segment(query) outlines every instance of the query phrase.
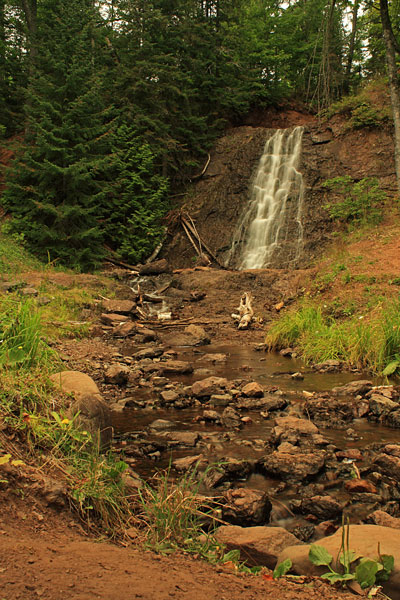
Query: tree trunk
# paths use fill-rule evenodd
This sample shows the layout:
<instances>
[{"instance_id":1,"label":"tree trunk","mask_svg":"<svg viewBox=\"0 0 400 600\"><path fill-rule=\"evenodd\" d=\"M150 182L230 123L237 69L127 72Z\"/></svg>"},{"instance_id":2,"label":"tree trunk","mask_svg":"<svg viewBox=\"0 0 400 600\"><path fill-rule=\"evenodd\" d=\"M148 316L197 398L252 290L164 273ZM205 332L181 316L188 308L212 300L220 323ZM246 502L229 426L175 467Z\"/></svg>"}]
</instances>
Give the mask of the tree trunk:
<instances>
[{"instance_id":1,"label":"tree trunk","mask_svg":"<svg viewBox=\"0 0 400 600\"><path fill-rule=\"evenodd\" d=\"M358 12L360 0L354 0L353 8L352 13L352 28L350 37L345 76L343 90L345 94L349 94L350 84L350 80L353 60L354 54L356 34L357 30Z\"/></svg>"},{"instance_id":2,"label":"tree trunk","mask_svg":"<svg viewBox=\"0 0 400 600\"><path fill-rule=\"evenodd\" d=\"M393 32L390 19L387 0L380 0L380 13L382 25L383 36L386 52L386 58L393 115L394 125L395 161L396 175L398 191L400 195L400 84L397 72L396 55L396 51L399 51L399 46Z\"/></svg>"},{"instance_id":3,"label":"tree trunk","mask_svg":"<svg viewBox=\"0 0 400 600\"><path fill-rule=\"evenodd\" d=\"M25 17L27 27L28 37L28 41L30 61L30 68L31 72L36 60L37 52L37 0L22 0L22 5Z\"/></svg>"}]
</instances>

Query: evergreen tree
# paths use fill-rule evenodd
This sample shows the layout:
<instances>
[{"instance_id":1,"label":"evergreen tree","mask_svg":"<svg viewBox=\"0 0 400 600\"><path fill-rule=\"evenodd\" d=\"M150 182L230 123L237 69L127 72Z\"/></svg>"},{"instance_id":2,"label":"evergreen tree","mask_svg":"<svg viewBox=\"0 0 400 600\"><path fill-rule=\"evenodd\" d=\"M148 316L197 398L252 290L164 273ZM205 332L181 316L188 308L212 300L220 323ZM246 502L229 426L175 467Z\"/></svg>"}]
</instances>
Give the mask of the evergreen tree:
<instances>
[{"instance_id":1,"label":"evergreen tree","mask_svg":"<svg viewBox=\"0 0 400 600\"><path fill-rule=\"evenodd\" d=\"M13 214L12 226L16 231L23 233L28 244L43 258L58 259L64 264L90 269L100 261L103 254L102 235L98 220L107 194L106 186L102 185L102 177L108 163L110 123L109 111L104 105L101 80L97 71L95 13L91 0L43 0L38 20L37 50L27 94L26 137L8 177L3 203Z\"/></svg>"}]
</instances>

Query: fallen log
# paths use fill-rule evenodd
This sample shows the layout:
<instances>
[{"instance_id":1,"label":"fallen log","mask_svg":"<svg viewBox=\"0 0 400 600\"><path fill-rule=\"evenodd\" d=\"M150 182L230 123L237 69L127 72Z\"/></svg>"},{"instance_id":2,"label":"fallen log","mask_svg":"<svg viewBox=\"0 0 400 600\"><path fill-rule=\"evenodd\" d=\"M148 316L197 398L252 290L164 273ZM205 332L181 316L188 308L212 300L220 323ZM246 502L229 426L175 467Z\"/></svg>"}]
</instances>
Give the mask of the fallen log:
<instances>
[{"instance_id":1,"label":"fallen log","mask_svg":"<svg viewBox=\"0 0 400 600\"><path fill-rule=\"evenodd\" d=\"M251 304L253 297L249 292L245 292L241 297L239 307L237 308L238 312L231 315L234 320L238 323L238 329L247 329L250 325L253 319L254 315L254 311Z\"/></svg>"}]
</instances>

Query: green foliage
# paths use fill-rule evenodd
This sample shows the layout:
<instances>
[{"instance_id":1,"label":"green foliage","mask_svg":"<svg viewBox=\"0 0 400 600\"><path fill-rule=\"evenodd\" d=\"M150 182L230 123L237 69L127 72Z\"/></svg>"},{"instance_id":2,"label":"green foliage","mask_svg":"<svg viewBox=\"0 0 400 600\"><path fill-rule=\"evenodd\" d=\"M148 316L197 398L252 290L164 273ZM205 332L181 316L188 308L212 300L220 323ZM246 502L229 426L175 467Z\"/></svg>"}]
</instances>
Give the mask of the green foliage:
<instances>
[{"instance_id":1,"label":"green foliage","mask_svg":"<svg viewBox=\"0 0 400 600\"><path fill-rule=\"evenodd\" d=\"M277 565L273 572L273 577L274 579L278 579L283 576L286 575L291 568L292 566L292 562L290 558L289 558L279 563L281 564Z\"/></svg>"},{"instance_id":2,"label":"green foliage","mask_svg":"<svg viewBox=\"0 0 400 600\"><path fill-rule=\"evenodd\" d=\"M1 305L2 311L0 317L0 367L29 368L37 364L41 364L49 362L51 358L55 358L55 353L51 350L42 337L42 332L40 312L37 309L33 300L18 301L11 297L2 300Z\"/></svg>"},{"instance_id":3,"label":"green foliage","mask_svg":"<svg viewBox=\"0 0 400 600\"><path fill-rule=\"evenodd\" d=\"M329 212L330 217L335 220L352 224L353 225L377 225L383 218L382 206L386 199L386 194L380 189L378 180L375 178L365 178L355 183L350 176L344 176L331 179L324 182L323 186L340 195L344 200L329 203L324 206Z\"/></svg>"},{"instance_id":4,"label":"green foliage","mask_svg":"<svg viewBox=\"0 0 400 600\"><path fill-rule=\"evenodd\" d=\"M326 579L332 584L339 582L345 583L353 580L357 581L362 589L369 588L375 584L387 580L392 572L394 564L393 556L385 555L381 555L378 546L378 559L374 560L358 556L354 551L350 550L350 527L348 519L346 526L343 519L341 534L342 533L341 545L339 549L337 571L332 567L333 557L324 547L312 544L309 553L309 559L311 563L317 566L327 566L329 570L320 577ZM358 560L357 566L353 565ZM341 567L339 571L339 564Z\"/></svg>"},{"instance_id":5,"label":"green foliage","mask_svg":"<svg viewBox=\"0 0 400 600\"><path fill-rule=\"evenodd\" d=\"M266 343L269 349L282 348L286 346L295 346L307 362L320 362L332 359L340 360L354 367L367 369L373 372L389 375L400 370L399 350L400 344L400 301L387 301L381 310L376 310L367 318L355 315L340 321L332 317L332 312L327 305L325 314L321 307L309 301L305 301L299 309L290 311L283 315L269 330L266 337Z\"/></svg>"}]
</instances>

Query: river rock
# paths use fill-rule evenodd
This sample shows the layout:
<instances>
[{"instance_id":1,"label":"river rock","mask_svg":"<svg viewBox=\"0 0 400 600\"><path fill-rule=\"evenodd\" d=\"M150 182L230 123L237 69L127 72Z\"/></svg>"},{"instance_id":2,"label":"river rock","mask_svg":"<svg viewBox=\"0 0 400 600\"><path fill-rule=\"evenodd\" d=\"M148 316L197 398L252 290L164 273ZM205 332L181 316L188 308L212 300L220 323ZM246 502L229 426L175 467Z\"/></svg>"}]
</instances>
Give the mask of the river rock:
<instances>
[{"instance_id":1,"label":"river rock","mask_svg":"<svg viewBox=\"0 0 400 600\"><path fill-rule=\"evenodd\" d=\"M353 381L346 384L342 386L336 387L332 389L332 393L336 395L364 395L371 390L373 385L372 381L368 380L356 380L358 381Z\"/></svg>"},{"instance_id":2,"label":"river rock","mask_svg":"<svg viewBox=\"0 0 400 600\"><path fill-rule=\"evenodd\" d=\"M259 469L268 475L274 476L286 481L300 482L320 472L324 465L325 459L325 453L322 451L311 452L306 454L301 452L292 453L276 451L258 460Z\"/></svg>"},{"instance_id":3,"label":"river rock","mask_svg":"<svg viewBox=\"0 0 400 600\"><path fill-rule=\"evenodd\" d=\"M343 509L343 505L329 495L313 496L310 498L306 498L301 501L300 509L302 513L314 515L316 517L320 520L325 520L334 519L341 515Z\"/></svg>"},{"instance_id":4,"label":"river rock","mask_svg":"<svg viewBox=\"0 0 400 600\"><path fill-rule=\"evenodd\" d=\"M75 399L89 395L100 395L100 390L92 378L86 374L78 371L61 371L50 376L50 380L65 393L72 393Z\"/></svg>"},{"instance_id":5,"label":"river rock","mask_svg":"<svg viewBox=\"0 0 400 600\"><path fill-rule=\"evenodd\" d=\"M193 366L189 363L184 361L172 360L167 361L149 364L146 366L141 367L144 373L156 373L160 376L171 374L188 374L193 372Z\"/></svg>"},{"instance_id":6,"label":"river rock","mask_svg":"<svg viewBox=\"0 0 400 600\"><path fill-rule=\"evenodd\" d=\"M385 419L385 424L391 427L396 428L400 428L400 410L395 410L391 412L390 412Z\"/></svg>"},{"instance_id":7,"label":"river rock","mask_svg":"<svg viewBox=\"0 0 400 600\"><path fill-rule=\"evenodd\" d=\"M355 416L354 404L346 400L338 400L327 395L307 399L304 406L304 412L314 421L326 423L332 425L339 423L352 421Z\"/></svg>"},{"instance_id":8,"label":"river rock","mask_svg":"<svg viewBox=\"0 0 400 600\"><path fill-rule=\"evenodd\" d=\"M221 415L217 412L213 410L204 410L200 420L217 424L221 424Z\"/></svg>"},{"instance_id":9,"label":"river rock","mask_svg":"<svg viewBox=\"0 0 400 600\"><path fill-rule=\"evenodd\" d=\"M157 275L165 273L171 273L172 271L171 267L166 259L161 259L139 267L139 275Z\"/></svg>"},{"instance_id":10,"label":"river rock","mask_svg":"<svg viewBox=\"0 0 400 600\"><path fill-rule=\"evenodd\" d=\"M200 438L199 434L197 432L185 431L181 431L179 432L170 432L166 433L166 437L177 445L187 447L194 447Z\"/></svg>"},{"instance_id":11,"label":"river rock","mask_svg":"<svg viewBox=\"0 0 400 600\"><path fill-rule=\"evenodd\" d=\"M160 357L163 353L164 351L164 347L155 346L151 346L153 347L145 348L135 353L133 356L136 360L140 360L146 358L151 358L151 359Z\"/></svg>"},{"instance_id":12,"label":"river rock","mask_svg":"<svg viewBox=\"0 0 400 600\"><path fill-rule=\"evenodd\" d=\"M168 420L162 419L157 419L148 426L152 429L158 430L162 430L169 429L175 427L175 423Z\"/></svg>"},{"instance_id":13,"label":"river rock","mask_svg":"<svg viewBox=\"0 0 400 600\"><path fill-rule=\"evenodd\" d=\"M218 486L227 481L234 481L247 479L248 476L253 472L254 466L250 461L242 459L238 459L227 457L218 467L210 469L205 478L204 479L204 483L207 487L212 488L218 487Z\"/></svg>"},{"instance_id":14,"label":"river rock","mask_svg":"<svg viewBox=\"0 0 400 600\"><path fill-rule=\"evenodd\" d=\"M210 344L211 338L202 327L192 324L183 329L185 330L183 331L194 339L195 343L194 345L203 345Z\"/></svg>"},{"instance_id":15,"label":"river rock","mask_svg":"<svg viewBox=\"0 0 400 600\"><path fill-rule=\"evenodd\" d=\"M160 393L161 401L162 399L162 404L166 404L168 405L172 404L178 400L180 396L176 391L172 390L165 390Z\"/></svg>"},{"instance_id":16,"label":"river rock","mask_svg":"<svg viewBox=\"0 0 400 600\"><path fill-rule=\"evenodd\" d=\"M398 600L400 596L400 530L376 525L351 525L349 547L358 555L375 560L378 556L378 545L381 553L394 556L394 569L388 581L382 584L384 593L394 600ZM292 560L292 571L297 574L319 576L327 571L327 567L313 565L309 560L310 545L285 547L278 557L277 564L287 559ZM320 539L318 545L323 546L333 557L332 567L337 569L341 567L336 562L342 543L342 530L340 529L331 536Z\"/></svg>"},{"instance_id":17,"label":"river rock","mask_svg":"<svg viewBox=\"0 0 400 600\"><path fill-rule=\"evenodd\" d=\"M280 527L274 527L258 526L245 528L238 526L231 525L218 528L215 534L217 541L226 546L227 551L234 550L240 550L242 560L249 566L266 566L271 569L274 568L278 557L284 548L298 544L304 544L292 534Z\"/></svg>"},{"instance_id":18,"label":"river rock","mask_svg":"<svg viewBox=\"0 0 400 600\"><path fill-rule=\"evenodd\" d=\"M119 324L113 328L112 333L112 337L124 338L135 335L137 332L137 328L136 324L131 321L127 321Z\"/></svg>"},{"instance_id":19,"label":"river rock","mask_svg":"<svg viewBox=\"0 0 400 600\"><path fill-rule=\"evenodd\" d=\"M369 406L371 414L378 418L382 418L392 411L398 409L399 407L398 403L379 394L374 394L371 395L369 402Z\"/></svg>"},{"instance_id":20,"label":"river rock","mask_svg":"<svg viewBox=\"0 0 400 600\"><path fill-rule=\"evenodd\" d=\"M279 438L280 433L286 431L295 431L303 435L319 434L318 427L309 420L295 417L291 416L285 417L279 417L275 419L275 420L277 435Z\"/></svg>"},{"instance_id":21,"label":"river rock","mask_svg":"<svg viewBox=\"0 0 400 600\"><path fill-rule=\"evenodd\" d=\"M314 369L320 372L336 372L341 370L343 364L340 360L331 359L314 365Z\"/></svg>"},{"instance_id":22,"label":"river rock","mask_svg":"<svg viewBox=\"0 0 400 600\"><path fill-rule=\"evenodd\" d=\"M227 354L217 353L215 354L207 354L202 357L202 360L207 362L218 363L223 363L227 361Z\"/></svg>"},{"instance_id":23,"label":"river rock","mask_svg":"<svg viewBox=\"0 0 400 600\"><path fill-rule=\"evenodd\" d=\"M368 524L373 524L391 528L396 529L400 529L400 519L396 518L381 510L376 510L369 515L365 520Z\"/></svg>"},{"instance_id":24,"label":"river rock","mask_svg":"<svg viewBox=\"0 0 400 600\"><path fill-rule=\"evenodd\" d=\"M400 458L396 456L389 455L384 453L380 453L373 461L374 470L375 469L384 474L395 479L396 481L400 482Z\"/></svg>"},{"instance_id":25,"label":"river rock","mask_svg":"<svg viewBox=\"0 0 400 600\"><path fill-rule=\"evenodd\" d=\"M109 384L122 385L126 385L129 379L130 371L129 367L125 365L119 363L115 363L108 368L105 373L105 382Z\"/></svg>"},{"instance_id":26,"label":"river rock","mask_svg":"<svg viewBox=\"0 0 400 600\"><path fill-rule=\"evenodd\" d=\"M103 300L102 307L105 313L109 313L129 315L135 311L136 305L134 301L128 300L108 299L110 300Z\"/></svg>"},{"instance_id":27,"label":"river rock","mask_svg":"<svg viewBox=\"0 0 400 600\"><path fill-rule=\"evenodd\" d=\"M185 472L195 468L199 470L203 469L208 465L208 461L203 454L198 454L200 455L188 456L184 457L173 460L172 465L177 471L181 472Z\"/></svg>"},{"instance_id":28,"label":"river rock","mask_svg":"<svg viewBox=\"0 0 400 600\"><path fill-rule=\"evenodd\" d=\"M263 397L263 407L266 411L270 412L274 411L283 410L288 406L289 402L285 397L273 394L269 394Z\"/></svg>"},{"instance_id":29,"label":"river rock","mask_svg":"<svg viewBox=\"0 0 400 600\"><path fill-rule=\"evenodd\" d=\"M224 503L222 507L222 519L235 525L245 526L262 525L268 523L270 515L272 509L272 505L267 493L260 490L245 488L237 488L224 493L223 497Z\"/></svg>"},{"instance_id":30,"label":"river rock","mask_svg":"<svg viewBox=\"0 0 400 600\"><path fill-rule=\"evenodd\" d=\"M229 429L232 428L239 428L243 425L240 414L232 407L228 405L224 410L221 416L221 421L223 426Z\"/></svg>"},{"instance_id":31,"label":"river rock","mask_svg":"<svg viewBox=\"0 0 400 600\"><path fill-rule=\"evenodd\" d=\"M86 394L78 397L71 405L68 412L69 416L74 419L74 423L81 429L90 433L96 445L98 440L101 448L105 450L111 446L113 429L112 430L111 411L100 395L90 394Z\"/></svg>"},{"instance_id":32,"label":"river rock","mask_svg":"<svg viewBox=\"0 0 400 600\"><path fill-rule=\"evenodd\" d=\"M367 480L359 479L352 479L345 482L345 489L351 494L358 493L362 493L377 494L377 489L373 483Z\"/></svg>"},{"instance_id":33,"label":"river rock","mask_svg":"<svg viewBox=\"0 0 400 600\"><path fill-rule=\"evenodd\" d=\"M120 325L122 323L126 322L130 320L130 317L126 315L115 313L103 313L100 318L101 322L105 325L113 327Z\"/></svg>"},{"instance_id":34,"label":"river rock","mask_svg":"<svg viewBox=\"0 0 400 600\"><path fill-rule=\"evenodd\" d=\"M227 379L214 376L212 376L205 379L197 381L192 385L191 390L193 395L198 398L204 398L209 397L212 395L219 394L223 393L226 389L228 385Z\"/></svg>"},{"instance_id":35,"label":"river rock","mask_svg":"<svg viewBox=\"0 0 400 600\"><path fill-rule=\"evenodd\" d=\"M256 382L249 382L249 383L245 385L242 389L242 393L247 397L254 398L259 398L263 396L264 392L262 387Z\"/></svg>"},{"instance_id":36,"label":"river rock","mask_svg":"<svg viewBox=\"0 0 400 600\"><path fill-rule=\"evenodd\" d=\"M384 446L383 451L386 454L398 457L400 458L400 445L394 444L388 444Z\"/></svg>"}]
</instances>

